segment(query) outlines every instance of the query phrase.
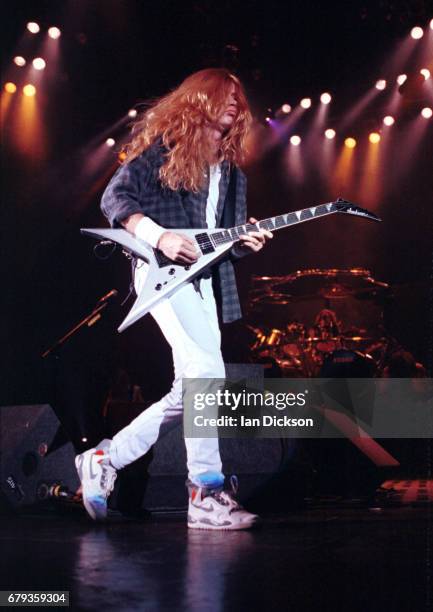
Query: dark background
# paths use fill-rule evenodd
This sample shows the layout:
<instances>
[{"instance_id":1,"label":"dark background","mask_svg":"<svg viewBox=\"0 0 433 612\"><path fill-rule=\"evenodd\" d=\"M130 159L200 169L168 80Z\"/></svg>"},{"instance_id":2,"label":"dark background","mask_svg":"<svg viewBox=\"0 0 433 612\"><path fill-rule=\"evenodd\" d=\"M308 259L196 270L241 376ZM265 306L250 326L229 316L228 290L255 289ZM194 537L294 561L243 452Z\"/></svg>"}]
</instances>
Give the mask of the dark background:
<instances>
[{"instance_id":1,"label":"dark background","mask_svg":"<svg viewBox=\"0 0 433 612\"><path fill-rule=\"evenodd\" d=\"M36 20L44 30L52 24L62 28L56 74L38 93L46 140L46 156L36 159L19 153L13 147L10 123L3 123L3 210L2 335L3 371L9 396L35 384L37 356L91 309L99 297L115 286L125 296L129 285L129 264L120 254L103 263L94 258L92 241L79 235L79 227L106 226L99 209L100 195L116 165L115 151L108 152L93 172L86 172L113 125L134 105L167 92L191 72L209 66L226 66L235 71L245 83L256 117L265 126L264 117L286 101L295 106L302 96L318 97L323 90L333 92L332 115L334 126L372 85L414 24L425 27L433 13L430 1L321 3L308 1L172 1L103 0L97 1L24 1L2 5L3 81L13 79L13 56L21 52L25 43L29 58L39 54L44 34L32 37L25 32L26 22ZM280 232L265 253L243 260L238 267L239 284L245 301L252 274L283 274L310 267L367 267L377 279L395 285L395 297L387 312L386 329L430 368L431 305L426 287L432 271L432 176L433 142L430 125L409 162L403 157L405 123L395 128L384 179L384 195L373 210L384 219L380 226L358 218L336 216ZM81 334L70 350L76 362L108 363L125 366L134 380L140 383L148 397L170 384L170 353L149 316L119 336L115 330L129 308L113 305L102 322ZM310 164L301 183L291 181L284 169L285 142L248 167L250 213L260 218L326 201L337 195ZM225 345L228 359L239 359L244 348L239 323L226 330ZM377 104L353 126L353 133L366 135L382 112ZM340 194L364 205L362 180L356 188ZM412 112L419 111L419 101L415 101ZM309 130L305 120L300 129Z\"/></svg>"}]
</instances>

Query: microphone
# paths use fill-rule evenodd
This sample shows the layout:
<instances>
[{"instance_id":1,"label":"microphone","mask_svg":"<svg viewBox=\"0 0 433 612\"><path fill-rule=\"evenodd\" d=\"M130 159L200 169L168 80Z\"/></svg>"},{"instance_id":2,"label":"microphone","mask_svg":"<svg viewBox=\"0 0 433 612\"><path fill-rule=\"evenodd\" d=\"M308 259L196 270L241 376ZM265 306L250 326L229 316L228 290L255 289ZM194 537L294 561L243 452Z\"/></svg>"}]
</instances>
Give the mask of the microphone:
<instances>
[{"instance_id":1,"label":"microphone","mask_svg":"<svg viewBox=\"0 0 433 612\"><path fill-rule=\"evenodd\" d=\"M97 304L101 304L107 302L112 299L113 299L118 296L118 291L115 289L113 289L99 299L97 303Z\"/></svg>"}]
</instances>

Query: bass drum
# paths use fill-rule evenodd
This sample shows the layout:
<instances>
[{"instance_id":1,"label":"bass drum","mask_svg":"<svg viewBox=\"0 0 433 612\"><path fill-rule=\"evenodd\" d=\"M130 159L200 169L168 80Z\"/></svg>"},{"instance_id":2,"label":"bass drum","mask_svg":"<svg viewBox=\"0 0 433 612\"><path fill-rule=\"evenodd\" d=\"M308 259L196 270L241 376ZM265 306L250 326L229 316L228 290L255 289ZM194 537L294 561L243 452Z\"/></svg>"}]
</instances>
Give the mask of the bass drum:
<instances>
[{"instance_id":1,"label":"bass drum","mask_svg":"<svg viewBox=\"0 0 433 612\"><path fill-rule=\"evenodd\" d=\"M320 369L319 377L324 378L373 378L376 372L376 365L374 360L370 355L362 353L358 351L353 351L345 349L339 349L334 351L326 356Z\"/></svg>"}]
</instances>

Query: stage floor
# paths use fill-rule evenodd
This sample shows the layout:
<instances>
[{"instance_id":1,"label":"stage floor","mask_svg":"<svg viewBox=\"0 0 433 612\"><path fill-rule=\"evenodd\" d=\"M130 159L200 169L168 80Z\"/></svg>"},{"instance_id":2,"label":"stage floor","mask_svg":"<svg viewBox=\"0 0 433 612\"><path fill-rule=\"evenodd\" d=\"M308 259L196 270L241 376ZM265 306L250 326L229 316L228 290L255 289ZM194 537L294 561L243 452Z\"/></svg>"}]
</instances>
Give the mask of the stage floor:
<instances>
[{"instance_id":1,"label":"stage floor","mask_svg":"<svg viewBox=\"0 0 433 612\"><path fill-rule=\"evenodd\" d=\"M184 513L157 514L144 521L124 521L114 517L108 525L95 525L80 512L3 516L0 522L1 568L1 590L69 590L72 610L214 611L225 610L290 610L296 612L310 611L383 610L423 612L432 608L433 560L433 510L432 506L423 508L355 509L325 508L265 518L262 527L250 532L211 532L186 530Z\"/></svg>"}]
</instances>

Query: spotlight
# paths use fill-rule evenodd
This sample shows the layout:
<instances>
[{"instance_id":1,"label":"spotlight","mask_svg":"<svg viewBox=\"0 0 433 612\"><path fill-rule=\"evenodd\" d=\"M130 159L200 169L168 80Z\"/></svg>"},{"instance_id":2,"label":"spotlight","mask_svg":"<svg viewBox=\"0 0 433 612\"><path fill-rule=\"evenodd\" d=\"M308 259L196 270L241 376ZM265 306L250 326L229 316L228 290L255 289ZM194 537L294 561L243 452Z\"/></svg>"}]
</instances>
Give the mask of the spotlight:
<instances>
[{"instance_id":1,"label":"spotlight","mask_svg":"<svg viewBox=\"0 0 433 612\"><path fill-rule=\"evenodd\" d=\"M433 19L431 19L430 24L430 29L432 29L433 31Z\"/></svg>"},{"instance_id":2,"label":"spotlight","mask_svg":"<svg viewBox=\"0 0 433 612\"><path fill-rule=\"evenodd\" d=\"M386 126L390 126L394 124L395 121L393 117L388 115L384 117L383 122Z\"/></svg>"},{"instance_id":3,"label":"spotlight","mask_svg":"<svg viewBox=\"0 0 433 612\"><path fill-rule=\"evenodd\" d=\"M330 128L325 130L324 134L326 138L331 140L331 139L335 138L336 134L335 130Z\"/></svg>"},{"instance_id":4,"label":"spotlight","mask_svg":"<svg viewBox=\"0 0 433 612\"><path fill-rule=\"evenodd\" d=\"M379 79L376 83L375 85L376 89L380 90L384 90L386 87L386 80L384 79Z\"/></svg>"},{"instance_id":5,"label":"spotlight","mask_svg":"<svg viewBox=\"0 0 433 612\"><path fill-rule=\"evenodd\" d=\"M46 64L44 60L42 58L38 57L39 58L35 58L32 63L34 68L37 70L42 70L45 68Z\"/></svg>"},{"instance_id":6,"label":"spotlight","mask_svg":"<svg viewBox=\"0 0 433 612\"><path fill-rule=\"evenodd\" d=\"M416 40L420 39L422 38L424 33L422 28L418 26L415 27L411 29L411 37Z\"/></svg>"},{"instance_id":7,"label":"spotlight","mask_svg":"<svg viewBox=\"0 0 433 612\"><path fill-rule=\"evenodd\" d=\"M25 66L26 62L25 58L21 56L15 56L13 61L14 61L15 64L20 67Z\"/></svg>"},{"instance_id":8,"label":"spotlight","mask_svg":"<svg viewBox=\"0 0 433 612\"><path fill-rule=\"evenodd\" d=\"M292 137L291 135L290 141L292 145L297 146L301 143L301 137L297 135L293 135Z\"/></svg>"},{"instance_id":9,"label":"spotlight","mask_svg":"<svg viewBox=\"0 0 433 612\"><path fill-rule=\"evenodd\" d=\"M281 110L283 113L287 114L291 112L291 106L288 104L286 103L282 105Z\"/></svg>"},{"instance_id":10,"label":"spotlight","mask_svg":"<svg viewBox=\"0 0 433 612\"><path fill-rule=\"evenodd\" d=\"M322 103L326 105L330 103L332 98L330 94L326 92L321 95L320 100Z\"/></svg>"},{"instance_id":11,"label":"spotlight","mask_svg":"<svg viewBox=\"0 0 433 612\"><path fill-rule=\"evenodd\" d=\"M48 30L48 34L50 38L54 39L58 39L61 35L61 32L59 28L55 27L50 27Z\"/></svg>"},{"instance_id":12,"label":"spotlight","mask_svg":"<svg viewBox=\"0 0 433 612\"><path fill-rule=\"evenodd\" d=\"M39 32L40 30L40 26L35 22L30 22L28 23L27 24L27 30L33 34L35 34Z\"/></svg>"},{"instance_id":13,"label":"spotlight","mask_svg":"<svg viewBox=\"0 0 433 612\"><path fill-rule=\"evenodd\" d=\"M347 137L344 142L345 146L352 149L353 148L355 148L356 144L357 144L355 139L351 137Z\"/></svg>"},{"instance_id":14,"label":"spotlight","mask_svg":"<svg viewBox=\"0 0 433 612\"><path fill-rule=\"evenodd\" d=\"M301 107L305 109L307 109L311 107L311 103L312 103L310 98L303 98L300 103Z\"/></svg>"},{"instance_id":15,"label":"spotlight","mask_svg":"<svg viewBox=\"0 0 433 612\"><path fill-rule=\"evenodd\" d=\"M379 143L381 139L380 134L376 132L373 132L369 134L369 141L374 144L375 144Z\"/></svg>"},{"instance_id":16,"label":"spotlight","mask_svg":"<svg viewBox=\"0 0 433 612\"><path fill-rule=\"evenodd\" d=\"M106 141L106 145L109 147L113 147L115 144L115 140L112 138L108 138Z\"/></svg>"},{"instance_id":17,"label":"spotlight","mask_svg":"<svg viewBox=\"0 0 433 612\"><path fill-rule=\"evenodd\" d=\"M424 80L426 80L430 78L431 74L429 69L425 68L424 68L420 70L420 74L424 77Z\"/></svg>"},{"instance_id":18,"label":"spotlight","mask_svg":"<svg viewBox=\"0 0 433 612\"><path fill-rule=\"evenodd\" d=\"M31 84L28 84L23 87L23 94L28 97L31 97L35 95L36 93L36 88L35 86Z\"/></svg>"},{"instance_id":19,"label":"spotlight","mask_svg":"<svg viewBox=\"0 0 433 612\"><path fill-rule=\"evenodd\" d=\"M85 437L84 437L80 440L84 443L87 442L87 438Z\"/></svg>"},{"instance_id":20,"label":"spotlight","mask_svg":"<svg viewBox=\"0 0 433 612\"><path fill-rule=\"evenodd\" d=\"M427 119L432 117L433 113L433 112L432 108L428 107L426 107L422 109L421 114L423 117Z\"/></svg>"},{"instance_id":21,"label":"spotlight","mask_svg":"<svg viewBox=\"0 0 433 612\"><path fill-rule=\"evenodd\" d=\"M398 85L402 85L407 79L407 75L406 74L402 74L398 76L396 80L397 80Z\"/></svg>"},{"instance_id":22,"label":"spotlight","mask_svg":"<svg viewBox=\"0 0 433 612\"><path fill-rule=\"evenodd\" d=\"M137 115L137 110L135 109L130 109L128 113L128 116L132 118L135 118Z\"/></svg>"},{"instance_id":23,"label":"spotlight","mask_svg":"<svg viewBox=\"0 0 433 612\"><path fill-rule=\"evenodd\" d=\"M5 82L4 88L6 92L11 94L15 93L17 88L16 85L12 82L7 82L6 84Z\"/></svg>"},{"instance_id":24,"label":"spotlight","mask_svg":"<svg viewBox=\"0 0 433 612\"><path fill-rule=\"evenodd\" d=\"M265 120L268 124L271 120L269 116L268 115L265 119Z\"/></svg>"}]
</instances>

